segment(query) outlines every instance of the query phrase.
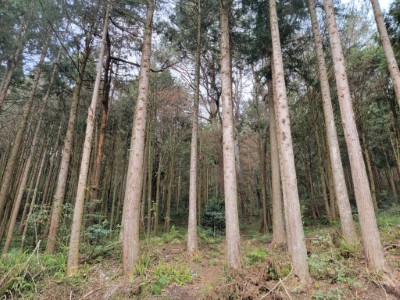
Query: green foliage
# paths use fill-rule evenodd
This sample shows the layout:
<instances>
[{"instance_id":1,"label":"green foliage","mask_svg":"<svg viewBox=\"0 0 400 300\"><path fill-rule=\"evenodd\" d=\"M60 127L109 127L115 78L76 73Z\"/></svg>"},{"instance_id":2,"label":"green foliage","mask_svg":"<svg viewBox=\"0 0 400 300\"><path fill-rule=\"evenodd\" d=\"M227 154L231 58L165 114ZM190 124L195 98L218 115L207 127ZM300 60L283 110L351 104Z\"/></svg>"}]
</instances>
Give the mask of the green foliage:
<instances>
[{"instance_id":1,"label":"green foliage","mask_svg":"<svg viewBox=\"0 0 400 300\"><path fill-rule=\"evenodd\" d=\"M136 273L140 276L144 276L148 269L149 269L151 262L151 258L145 255L142 255L140 260L136 263L135 267Z\"/></svg>"},{"instance_id":2,"label":"green foliage","mask_svg":"<svg viewBox=\"0 0 400 300\"><path fill-rule=\"evenodd\" d=\"M204 211L201 217L201 224L203 227L210 228L215 232L221 231L225 229L225 211L224 200L220 198L215 197L211 198L210 198Z\"/></svg>"},{"instance_id":3,"label":"green foliage","mask_svg":"<svg viewBox=\"0 0 400 300\"><path fill-rule=\"evenodd\" d=\"M42 288L44 288L43 283L45 278L50 278L61 279L65 277L66 256L62 253L56 255L46 254L40 254L35 251L33 253L23 252L25 253L15 252L11 252L7 255L3 255L0 259L0 286L0 297L4 297L6 298L11 295L14 297L19 296L31 296Z\"/></svg>"},{"instance_id":4,"label":"green foliage","mask_svg":"<svg viewBox=\"0 0 400 300\"><path fill-rule=\"evenodd\" d=\"M262 249L258 248L251 250L250 252L245 255L244 261L246 265L250 265L255 264L255 263L264 261L268 254L266 250L261 248Z\"/></svg>"},{"instance_id":5,"label":"green foliage","mask_svg":"<svg viewBox=\"0 0 400 300\"><path fill-rule=\"evenodd\" d=\"M100 243L106 239L110 235L111 231L109 228L109 224L107 220L105 220L100 224L94 224L88 227L85 232L85 237L90 241L95 241L98 243Z\"/></svg>"},{"instance_id":6,"label":"green foliage","mask_svg":"<svg viewBox=\"0 0 400 300\"><path fill-rule=\"evenodd\" d=\"M332 288L327 291L327 292L319 290L314 296L313 299L318 300L330 300L343 299L343 291L340 289L336 287L337 288Z\"/></svg>"},{"instance_id":7,"label":"green foliage","mask_svg":"<svg viewBox=\"0 0 400 300\"><path fill-rule=\"evenodd\" d=\"M180 285L184 284L188 282L192 279L192 274L189 269L183 266L177 265L159 263L154 269L152 273L154 279L152 283L151 290L152 294L160 295L163 287L170 284L175 284Z\"/></svg>"}]
</instances>

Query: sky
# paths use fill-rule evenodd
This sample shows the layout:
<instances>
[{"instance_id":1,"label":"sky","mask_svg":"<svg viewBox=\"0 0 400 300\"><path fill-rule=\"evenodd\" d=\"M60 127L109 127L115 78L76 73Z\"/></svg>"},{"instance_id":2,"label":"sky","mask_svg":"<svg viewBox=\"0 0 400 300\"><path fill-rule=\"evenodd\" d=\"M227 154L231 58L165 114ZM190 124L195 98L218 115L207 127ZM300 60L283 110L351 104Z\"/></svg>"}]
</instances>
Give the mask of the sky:
<instances>
[{"instance_id":1,"label":"sky","mask_svg":"<svg viewBox=\"0 0 400 300\"><path fill-rule=\"evenodd\" d=\"M390 6L390 4L394 2L394 0L379 0L380 5L382 10L388 11L388 10ZM365 1L369 1L367 0L342 0L343 3L348 3L353 1L356 2Z\"/></svg>"}]
</instances>

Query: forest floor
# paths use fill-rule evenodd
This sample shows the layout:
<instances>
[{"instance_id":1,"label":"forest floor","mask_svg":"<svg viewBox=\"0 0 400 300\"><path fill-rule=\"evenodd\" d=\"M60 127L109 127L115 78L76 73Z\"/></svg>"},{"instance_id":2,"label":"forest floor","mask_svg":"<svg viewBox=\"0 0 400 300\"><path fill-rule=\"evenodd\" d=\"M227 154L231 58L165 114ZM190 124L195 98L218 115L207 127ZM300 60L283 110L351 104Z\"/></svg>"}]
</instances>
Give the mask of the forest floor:
<instances>
[{"instance_id":1,"label":"forest floor","mask_svg":"<svg viewBox=\"0 0 400 300\"><path fill-rule=\"evenodd\" d=\"M270 244L271 235L261 235L255 230L245 230L242 236L242 249L244 268L239 272L232 272L226 267L223 235L215 235L210 231L200 230L200 250L197 256L189 257L186 253L185 233L172 227L171 232L155 237L144 239L142 243L142 260L136 265L137 276L130 278L121 276L120 246L117 242L107 241L101 246L82 245L81 267L77 276L69 278L65 276L66 254L48 255L39 250L41 245L32 250L21 253L16 251L0 258L0 299L184 299L359 299L377 300L384 299L397 299L385 287L379 275L368 272L361 247L350 247L341 239L339 227L305 226L310 270L313 282L303 287L292 274L288 256L284 248L272 248ZM400 211L395 210L379 214L378 222L387 260L398 279L400 279Z\"/></svg>"}]
</instances>

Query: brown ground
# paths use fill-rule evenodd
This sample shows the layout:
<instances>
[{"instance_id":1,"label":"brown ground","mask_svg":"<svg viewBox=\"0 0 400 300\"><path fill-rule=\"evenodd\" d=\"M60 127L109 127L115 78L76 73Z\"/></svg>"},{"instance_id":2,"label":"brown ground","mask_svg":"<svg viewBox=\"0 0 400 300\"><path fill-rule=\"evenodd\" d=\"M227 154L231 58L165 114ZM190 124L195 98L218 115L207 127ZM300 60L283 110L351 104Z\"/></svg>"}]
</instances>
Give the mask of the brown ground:
<instances>
[{"instance_id":1,"label":"brown ground","mask_svg":"<svg viewBox=\"0 0 400 300\"><path fill-rule=\"evenodd\" d=\"M141 285L141 281L148 279L146 276L132 280L121 276L120 263L114 260L105 260L100 263L89 268L88 275L89 279L84 283L75 283L71 281L58 282L49 280L43 293L35 295L35 299L92 299L96 300L105 299L180 299L184 300L195 299L338 299L392 300L397 298L388 292L378 277L366 271L362 256L356 257L350 257L341 263L354 263L359 271L353 272L351 282L338 282L330 277L329 271L317 278L309 286L301 286L293 276L272 279L270 270L276 270L283 269L288 266L287 258L283 251L278 249L270 249L272 254L263 260L247 266L239 273L228 272L224 264L223 243L219 242L207 246L202 244L199 255L191 258L186 255L184 241L174 240L170 242L158 245L150 244L144 245L144 252L148 251L154 259L150 268L160 262L189 267L193 275L193 280L183 285L171 284L164 287L160 295L152 295ZM387 247L387 257L396 273L397 279L399 274L400 240L398 236L396 243L390 243ZM263 241L245 240L243 244L243 251L244 255L253 249L265 248ZM308 250L313 251L313 238L308 238ZM272 263L278 259L284 262L279 265Z\"/></svg>"}]
</instances>

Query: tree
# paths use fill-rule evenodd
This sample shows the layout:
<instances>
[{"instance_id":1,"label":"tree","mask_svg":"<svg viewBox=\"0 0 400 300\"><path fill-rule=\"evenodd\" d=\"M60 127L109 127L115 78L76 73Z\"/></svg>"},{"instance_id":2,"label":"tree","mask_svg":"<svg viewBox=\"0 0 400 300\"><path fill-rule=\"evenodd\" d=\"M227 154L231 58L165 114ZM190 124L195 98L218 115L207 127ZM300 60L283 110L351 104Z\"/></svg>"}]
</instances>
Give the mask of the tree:
<instances>
[{"instance_id":1,"label":"tree","mask_svg":"<svg viewBox=\"0 0 400 300\"><path fill-rule=\"evenodd\" d=\"M332 177L334 182L335 196L337 200L343 235L347 243L352 244L357 243L357 237L353 220L344 174L334 118L328 76L325 59L323 51L323 46L318 23L314 0L308 0L309 11L311 16L312 28L317 59L318 73L319 77L326 130L326 137L329 153L332 171Z\"/></svg>"},{"instance_id":2,"label":"tree","mask_svg":"<svg viewBox=\"0 0 400 300\"><path fill-rule=\"evenodd\" d=\"M17 135L14 142L10 156L7 162L6 168L4 172L3 179L1 184L0 193L0 219L2 219L7 198L9 194L13 178L15 174L14 169L18 161L22 143L31 113L37 89L38 89L39 82L42 72L42 68L47 52L50 43L51 37L51 31L47 30L45 46L42 49L41 55L34 77L31 90L29 94L29 98L24 107L23 115L20 123Z\"/></svg>"},{"instance_id":3,"label":"tree","mask_svg":"<svg viewBox=\"0 0 400 300\"><path fill-rule=\"evenodd\" d=\"M92 38L89 31L88 31L86 35L83 55L80 60L79 66L72 98L70 112L66 132L63 144L62 154L55 191L53 197L53 201L50 220L50 224L46 247L46 253L54 253L56 244L57 233L60 220L60 216L64 200L69 171L75 132L76 122L78 111L78 106L84 80L85 71L90 55Z\"/></svg>"},{"instance_id":4,"label":"tree","mask_svg":"<svg viewBox=\"0 0 400 300\"><path fill-rule=\"evenodd\" d=\"M221 0L221 53L221 75L222 91L221 95L222 109L222 120L223 152L224 188L225 206L227 254L228 264L231 268L238 269L242 267L240 244L240 239L239 220L238 215L236 166L235 161L234 126L233 113L232 84L231 59L230 48L229 21L229 17L231 6L231 0Z\"/></svg>"},{"instance_id":5,"label":"tree","mask_svg":"<svg viewBox=\"0 0 400 300\"><path fill-rule=\"evenodd\" d=\"M101 46L96 71L96 76L91 103L88 109L88 113L86 123L86 127L85 138L83 146L83 151L81 160L79 177L72 223L67 264L67 276L75 275L78 270L79 260L79 243L83 212L89 165L95 119L95 115L99 94L101 76L102 74L103 62L106 46L106 39L108 30L110 5L106 1L105 4L104 24L103 28Z\"/></svg>"},{"instance_id":6,"label":"tree","mask_svg":"<svg viewBox=\"0 0 400 300\"><path fill-rule=\"evenodd\" d=\"M272 40L273 56L273 81L276 98L275 112L277 129L277 141L279 145L279 158L281 169L281 173L284 199L287 236L287 240L292 262L293 273L303 282L309 282L311 279L308 268L307 261L307 253L303 228L302 224L296 174L295 167L288 106L281 49L275 0L269 0L270 23Z\"/></svg>"},{"instance_id":7,"label":"tree","mask_svg":"<svg viewBox=\"0 0 400 300\"><path fill-rule=\"evenodd\" d=\"M189 202L189 210L188 233L188 239L187 244L188 252L193 255L197 250L198 247L197 242L197 213L196 209L197 205L197 161L198 157L197 152L198 126L198 122L200 89L200 65L201 43L201 0L198 0L197 5L198 10L197 15L197 42L195 70L195 91L192 114L192 130L191 149L190 172Z\"/></svg>"},{"instance_id":8,"label":"tree","mask_svg":"<svg viewBox=\"0 0 400 300\"><path fill-rule=\"evenodd\" d=\"M386 265L383 248L380 240L380 236L377 225L370 190L366 169L364 162L354 115L352 100L348 83L344 58L339 34L334 13L334 8L332 0L324 0L324 7L326 15L326 20L332 54L336 84L339 100L342 123L350 161L351 171L356 199L362 238L368 267L376 271L382 271L386 269Z\"/></svg>"},{"instance_id":9,"label":"tree","mask_svg":"<svg viewBox=\"0 0 400 300\"><path fill-rule=\"evenodd\" d=\"M146 0L147 8L145 26L145 30L142 48L142 53L139 77L138 90L138 98L136 104L133 124L128 167L124 200L122 224L122 254L123 272L126 276L135 273L135 264L139 258L139 251L140 247L139 240L139 231L140 205L142 192L143 174L142 172L144 160L144 148L146 124L148 88L149 84L150 61L151 51L152 27L154 9L155 4L154 0Z\"/></svg>"},{"instance_id":10,"label":"tree","mask_svg":"<svg viewBox=\"0 0 400 300\"><path fill-rule=\"evenodd\" d=\"M392 80L394 89L399 107L400 107L400 73L399 69L393 50L388 33L386 27L383 15L378 0L371 0L371 2L374 14L382 45L386 58L388 65L389 72Z\"/></svg>"}]
</instances>

